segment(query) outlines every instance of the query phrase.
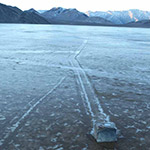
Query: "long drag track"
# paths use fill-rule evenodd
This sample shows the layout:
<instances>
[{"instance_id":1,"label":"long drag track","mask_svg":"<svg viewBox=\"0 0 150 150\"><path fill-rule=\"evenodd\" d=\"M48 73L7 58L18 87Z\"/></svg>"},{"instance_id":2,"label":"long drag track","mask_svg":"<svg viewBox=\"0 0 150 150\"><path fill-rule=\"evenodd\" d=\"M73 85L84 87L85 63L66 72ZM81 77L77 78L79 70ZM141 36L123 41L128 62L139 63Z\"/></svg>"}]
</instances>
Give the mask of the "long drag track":
<instances>
[{"instance_id":1,"label":"long drag track","mask_svg":"<svg viewBox=\"0 0 150 150\"><path fill-rule=\"evenodd\" d=\"M90 115L92 119L92 124L94 128L96 122L106 122L106 123L110 122L109 117L104 112L101 106L100 101L95 94L91 84L84 70L81 66L77 58L82 51L83 51L86 46L86 42L87 44L88 40L86 40L85 39L77 51L75 56L71 56L70 61L71 66L79 69L77 69L72 70L75 72L77 78L76 79L79 85L78 85L80 88L80 93L82 98L84 102L85 108L88 116L89 115ZM93 133L93 128L92 131Z\"/></svg>"},{"instance_id":2,"label":"long drag track","mask_svg":"<svg viewBox=\"0 0 150 150\"><path fill-rule=\"evenodd\" d=\"M0 146L5 149L6 146L7 148L9 141L10 143L12 139L15 135L16 130L20 130L18 129L22 127L21 126L24 121L31 113L38 105L40 105L41 102L44 101L45 98L50 95L53 91L57 89L65 79L67 77L62 77L62 79L48 92L44 95L38 100L36 100L36 102L29 107L29 108L17 122L10 127L11 132L7 133L4 137L4 138L1 139L1 144Z\"/></svg>"}]
</instances>

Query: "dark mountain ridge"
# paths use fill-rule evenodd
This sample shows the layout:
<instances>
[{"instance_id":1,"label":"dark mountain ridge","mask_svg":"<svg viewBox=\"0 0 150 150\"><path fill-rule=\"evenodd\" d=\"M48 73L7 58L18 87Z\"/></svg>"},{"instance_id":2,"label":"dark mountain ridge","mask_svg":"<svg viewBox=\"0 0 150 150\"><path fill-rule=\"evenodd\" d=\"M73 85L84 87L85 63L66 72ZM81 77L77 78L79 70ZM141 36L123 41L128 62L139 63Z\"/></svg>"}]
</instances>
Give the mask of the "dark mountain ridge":
<instances>
[{"instance_id":1,"label":"dark mountain ridge","mask_svg":"<svg viewBox=\"0 0 150 150\"><path fill-rule=\"evenodd\" d=\"M0 22L3 23L17 23L18 22L18 18L19 18L22 12L22 10L18 9L20 8L5 5L0 3Z\"/></svg>"},{"instance_id":2,"label":"dark mountain ridge","mask_svg":"<svg viewBox=\"0 0 150 150\"><path fill-rule=\"evenodd\" d=\"M131 27L137 27L150 28L150 20L141 20L143 21L131 22L127 24L126 25L126 26Z\"/></svg>"},{"instance_id":3,"label":"dark mountain ridge","mask_svg":"<svg viewBox=\"0 0 150 150\"><path fill-rule=\"evenodd\" d=\"M16 7L8 6L0 3L0 23L24 23L39 24L49 24L49 22L44 18L37 14L38 12L37 13L33 11L29 10L31 11L23 11L20 9Z\"/></svg>"}]
</instances>

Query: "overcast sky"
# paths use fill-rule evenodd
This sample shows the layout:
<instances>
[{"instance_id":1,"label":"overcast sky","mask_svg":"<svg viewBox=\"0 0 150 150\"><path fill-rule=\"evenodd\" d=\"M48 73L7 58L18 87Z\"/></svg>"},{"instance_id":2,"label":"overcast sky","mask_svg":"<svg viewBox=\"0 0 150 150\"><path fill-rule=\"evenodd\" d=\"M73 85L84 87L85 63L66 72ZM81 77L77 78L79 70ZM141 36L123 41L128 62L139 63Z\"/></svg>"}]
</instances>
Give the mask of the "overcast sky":
<instances>
[{"instance_id":1,"label":"overcast sky","mask_svg":"<svg viewBox=\"0 0 150 150\"><path fill-rule=\"evenodd\" d=\"M26 10L30 8L34 8L38 10L48 10L52 8L53 7L57 7L72 8L76 8L81 11L83 11L83 12L88 10L97 11L115 10L119 10L136 9L146 10L150 11L150 9L149 5L150 0L0 0L0 3L16 6L23 10Z\"/></svg>"}]
</instances>

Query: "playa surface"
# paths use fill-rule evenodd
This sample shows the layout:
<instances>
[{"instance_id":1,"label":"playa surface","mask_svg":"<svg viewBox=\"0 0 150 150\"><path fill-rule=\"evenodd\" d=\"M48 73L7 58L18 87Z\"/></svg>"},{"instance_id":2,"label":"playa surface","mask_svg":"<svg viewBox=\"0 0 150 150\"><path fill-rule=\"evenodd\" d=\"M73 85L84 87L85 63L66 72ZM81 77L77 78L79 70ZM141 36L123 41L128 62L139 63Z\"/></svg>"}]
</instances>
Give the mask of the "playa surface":
<instances>
[{"instance_id":1,"label":"playa surface","mask_svg":"<svg viewBox=\"0 0 150 150\"><path fill-rule=\"evenodd\" d=\"M150 55L150 48L149 29L142 29L110 27L62 26L64 25L30 25L0 24L0 39L0 149L5 150L102 150L108 149L127 150L135 150L139 149L149 150L150 144L149 140L150 136ZM100 119L114 122L118 129L118 142L114 144L97 144L90 134L93 126L93 119Z\"/></svg>"}]
</instances>

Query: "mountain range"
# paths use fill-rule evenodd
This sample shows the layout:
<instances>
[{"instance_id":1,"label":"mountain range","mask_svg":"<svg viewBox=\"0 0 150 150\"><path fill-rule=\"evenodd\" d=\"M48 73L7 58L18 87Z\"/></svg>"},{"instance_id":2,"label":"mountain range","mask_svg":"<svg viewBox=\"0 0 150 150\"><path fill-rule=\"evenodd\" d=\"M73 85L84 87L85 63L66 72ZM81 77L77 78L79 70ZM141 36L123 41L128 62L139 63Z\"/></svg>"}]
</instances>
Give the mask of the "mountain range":
<instances>
[{"instance_id":1,"label":"mountain range","mask_svg":"<svg viewBox=\"0 0 150 150\"><path fill-rule=\"evenodd\" d=\"M113 24L109 21L100 17L90 17L88 16L84 13L80 12L76 9L66 9L59 7L55 8L51 8L53 9L46 11L43 13L41 13L41 17L42 16L48 20L50 22L57 24L76 24L85 25L83 24L90 25L111 25Z\"/></svg>"},{"instance_id":2,"label":"mountain range","mask_svg":"<svg viewBox=\"0 0 150 150\"><path fill-rule=\"evenodd\" d=\"M135 22L145 20L150 20L150 12L148 11L144 11L136 9L129 9L131 10L123 11L105 11L107 12L97 11L93 12L91 11L86 12L87 15L91 17L101 17L105 19L110 21L115 24L126 24L130 22Z\"/></svg>"},{"instance_id":3,"label":"mountain range","mask_svg":"<svg viewBox=\"0 0 150 150\"><path fill-rule=\"evenodd\" d=\"M37 11L33 8L25 11L23 11L19 8L6 5L0 3L0 23L19 23L40 24L55 24L84 25L100 25L111 26L115 26L144 27L150 27L150 12L146 11L137 10L119 11L112 11L102 12L98 11L94 12L90 11L84 13L79 11L76 9L67 9L59 7L55 7L49 10L41 10Z\"/></svg>"}]
</instances>

